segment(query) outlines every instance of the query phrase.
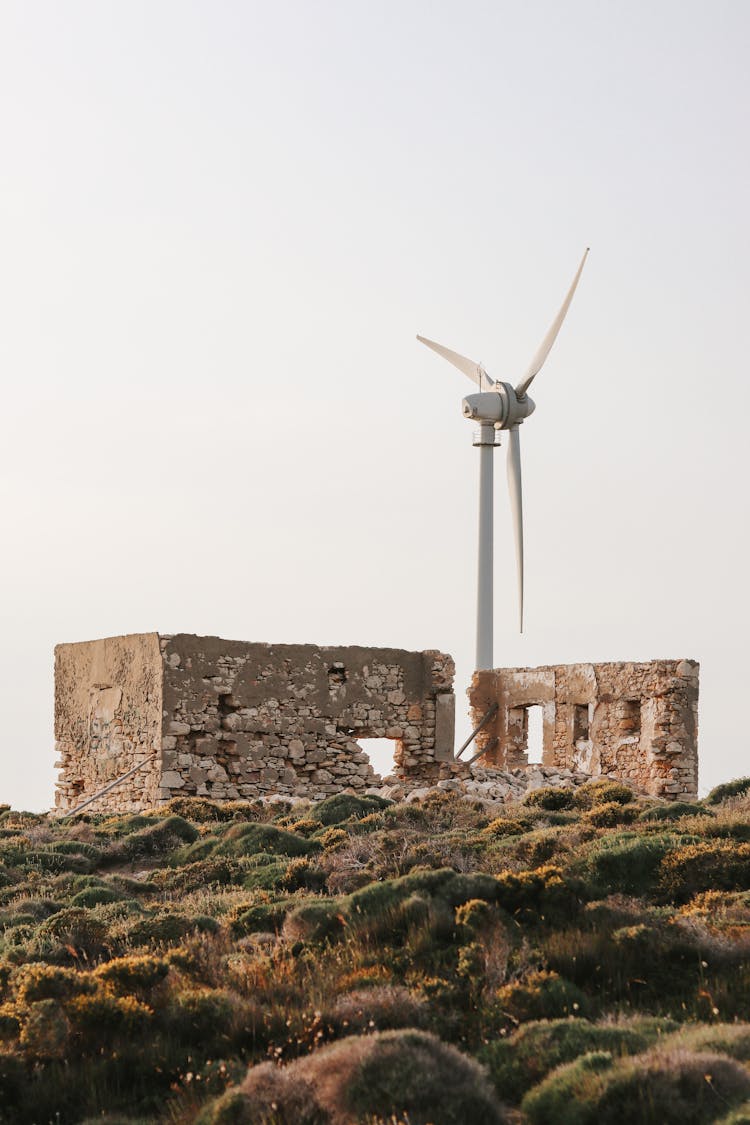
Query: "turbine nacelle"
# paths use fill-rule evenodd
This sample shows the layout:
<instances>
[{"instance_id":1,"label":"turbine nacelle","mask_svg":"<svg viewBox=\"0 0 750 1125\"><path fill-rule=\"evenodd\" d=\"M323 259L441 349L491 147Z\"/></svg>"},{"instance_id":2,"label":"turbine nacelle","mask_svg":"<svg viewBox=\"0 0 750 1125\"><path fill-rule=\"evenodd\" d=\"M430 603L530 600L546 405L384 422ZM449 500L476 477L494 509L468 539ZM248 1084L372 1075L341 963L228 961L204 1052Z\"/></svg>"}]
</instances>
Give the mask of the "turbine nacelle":
<instances>
[{"instance_id":1,"label":"turbine nacelle","mask_svg":"<svg viewBox=\"0 0 750 1125\"><path fill-rule=\"evenodd\" d=\"M493 390L467 396L463 399L462 408L464 417L473 421L491 423L498 429L507 430L522 423L535 409L535 403L527 394L522 397L518 396L511 384L496 381Z\"/></svg>"}]
</instances>

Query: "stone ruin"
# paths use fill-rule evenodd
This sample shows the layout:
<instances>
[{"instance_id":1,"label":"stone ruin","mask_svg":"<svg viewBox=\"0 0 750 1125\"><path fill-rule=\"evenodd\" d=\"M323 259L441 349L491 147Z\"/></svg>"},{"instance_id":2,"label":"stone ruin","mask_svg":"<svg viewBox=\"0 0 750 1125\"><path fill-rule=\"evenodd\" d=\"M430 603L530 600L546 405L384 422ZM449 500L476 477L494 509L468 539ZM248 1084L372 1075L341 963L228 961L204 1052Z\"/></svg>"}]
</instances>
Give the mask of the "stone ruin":
<instances>
[{"instance_id":1,"label":"stone ruin","mask_svg":"<svg viewBox=\"0 0 750 1125\"><path fill-rule=\"evenodd\" d=\"M201 796L217 801L277 798L318 800L337 792L378 789L386 795L423 794L436 786L494 800L503 792L510 799L541 783L573 784L597 774L619 777L653 796L690 798L696 796L698 665L691 661L562 665L533 669L501 669L475 674L469 692L474 727L484 724L462 762L454 753L455 702L453 658L438 651L412 652L397 649L249 643L183 634L173 636L146 633L57 646L55 653L55 733L59 772L55 802L60 815L74 810L96 795L95 812L128 812L156 806L176 796ZM385 790L360 741L374 737L394 740L394 776ZM544 752L539 770L528 761L528 709L535 705L543 710Z\"/></svg>"},{"instance_id":2,"label":"stone ruin","mask_svg":"<svg viewBox=\"0 0 750 1125\"><path fill-rule=\"evenodd\" d=\"M361 791L380 783L358 739L383 738L394 740L394 770L403 781L436 782L450 768L454 746L455 705L452 657L436 651L410 652L396 649L248 643L182 634L171 637L150 633L58 646L55 651L55 732L59 774L55 807L64 814L130 771L132 775L96 801L96 811L130 811L152 806L176 796L201 796L220 801L278 795L320 799L344 789Z\"/></svg>"},{"instance_id":3,"label":"stone ruin","mask_svg":"<svg viewBox=\"0 0 750 1125\"><path fill-rule=\"evenodd\" d=\"M606 774L624 779L651 796L696 798L699 767L697 753L699 665L693 660L660 660L648 662L557 665L543 667L500 669L475 673L469 692L471 711L476 726L495 704L496 709L477 737L478 748L484 750L484 765L507 770L527 766L529 709L536 706L542 709L543 729L542 765L595 775Z\"/></svg>"}]
</instances>

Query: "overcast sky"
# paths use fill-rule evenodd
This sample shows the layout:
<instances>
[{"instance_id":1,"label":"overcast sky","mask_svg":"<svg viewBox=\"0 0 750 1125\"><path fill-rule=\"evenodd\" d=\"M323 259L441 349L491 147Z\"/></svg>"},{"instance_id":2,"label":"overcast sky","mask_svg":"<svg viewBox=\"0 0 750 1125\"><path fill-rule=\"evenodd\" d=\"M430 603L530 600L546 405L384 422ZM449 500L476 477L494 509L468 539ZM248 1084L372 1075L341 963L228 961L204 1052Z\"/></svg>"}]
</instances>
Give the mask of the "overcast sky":
<instances>
[{"instance_id":1,"label":"overcast sky","mask_svg":"<svg viewBox=\"0 0 750 1125\"><path fill-rule=\"evenodd\" d=\"M478 459L460 403L472 384L414 340L421 332L481 361L493 376L517 382L560 303L586 245L593 247L566 324L534 389L537 411L522 430L527 571L525 635L519 637L503 450L496 455L495 663L501 665L689 656L701 661L701 789L748 771L748 480L750 473L748 410L750 6L742 0L631 0L227 2L0 0L0 371L4 388L0 453L2 800L38 810L53 800L53 648L56 643L138 631L191 632L251 640L439 648L455 654L460 710L473 663Z\"/></svg>"}]
</instances>

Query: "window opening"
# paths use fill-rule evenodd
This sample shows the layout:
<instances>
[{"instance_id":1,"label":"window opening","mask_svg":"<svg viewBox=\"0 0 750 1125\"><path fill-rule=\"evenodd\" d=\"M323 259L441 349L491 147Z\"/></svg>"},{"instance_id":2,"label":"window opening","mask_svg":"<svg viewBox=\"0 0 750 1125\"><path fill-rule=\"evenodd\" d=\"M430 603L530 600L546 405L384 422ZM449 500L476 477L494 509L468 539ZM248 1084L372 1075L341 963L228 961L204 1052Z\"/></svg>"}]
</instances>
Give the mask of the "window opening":
<instances>
[{"instance_id":1,"label":"window opening","mask_svg":"<svg viewBox=\"0 0 750 1125\"><path fill-rule=\"evenodd\" d=\"M626 737L636 737L640 734L641 726L641 707L640 700L624 700L621 704L621 715L619 723L619 728L620 734Z\"/></svg>"},{"instance_id":2,"label":"window opening","mask_svg":"<svg viewBox=\"0 0 750 1125\"><path fill-rule=\"evenodd\" d=\"M573 714L573 742L586 741L590 738L590 708L589 704L575 704Z\"/></svg>"},{"instance_id":3,"label":"window opening","mask_svg":"<svg viewBox=\"0 0 750 1125\"><path fill-rule=\"evenodd\" d=\"M526 708L527 752L527 760L529 765L543 765L543 708L539 705L534 705Z\"/></svg>"},{"instance_id":4,"label":"window opening","mask_svg":"<svg viewBox=\"0 0 750 1125\"><path fill-rule=\"evenodd\" d=\"M397 743L395 739L383 738L359 738L357 742L362 751L366 754L375 773L383 778L395 772L394 757Z\"/></svg>"}]
</instances>

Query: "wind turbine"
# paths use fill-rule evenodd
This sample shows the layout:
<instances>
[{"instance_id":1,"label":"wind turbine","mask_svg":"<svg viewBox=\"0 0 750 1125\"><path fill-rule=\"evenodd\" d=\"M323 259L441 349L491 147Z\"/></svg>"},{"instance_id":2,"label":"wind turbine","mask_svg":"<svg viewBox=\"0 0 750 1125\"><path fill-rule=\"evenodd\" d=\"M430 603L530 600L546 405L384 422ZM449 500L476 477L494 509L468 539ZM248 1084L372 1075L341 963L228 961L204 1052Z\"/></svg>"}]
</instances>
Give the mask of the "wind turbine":
<instances>
[{"instance_id":1,"label":"wind turbine","mask_svg":"<svg viewBox=\"0 0 750 1125\"><path fill-rule=\"evenodd\" d=\"M515 388L509 383L492 380L481 365L433 341L418 335L417 339L440 355L479 385L479 393L466 396L462 404L464 417L479 423L479 434L472 443L480 449L479 526L476 652L476 669L480 670L493 668L493 451L496 446L495 431L508 430L507 474L516 550L520 632L523 632L523 604L524 582L522 490L519 426L534 412L535 404L527 392L550 352L567 313L589 252L587 248L561 307L522 378Z\"/></svg>"}]
</instances>

